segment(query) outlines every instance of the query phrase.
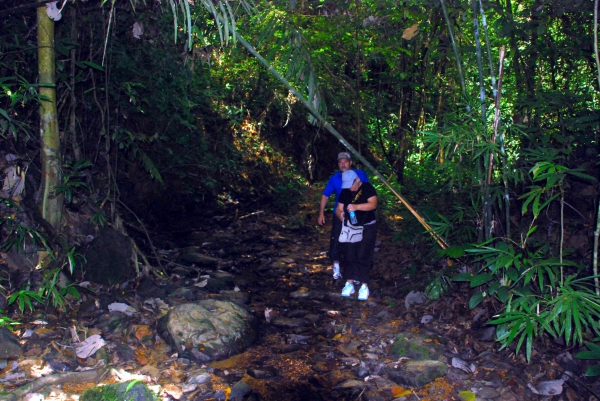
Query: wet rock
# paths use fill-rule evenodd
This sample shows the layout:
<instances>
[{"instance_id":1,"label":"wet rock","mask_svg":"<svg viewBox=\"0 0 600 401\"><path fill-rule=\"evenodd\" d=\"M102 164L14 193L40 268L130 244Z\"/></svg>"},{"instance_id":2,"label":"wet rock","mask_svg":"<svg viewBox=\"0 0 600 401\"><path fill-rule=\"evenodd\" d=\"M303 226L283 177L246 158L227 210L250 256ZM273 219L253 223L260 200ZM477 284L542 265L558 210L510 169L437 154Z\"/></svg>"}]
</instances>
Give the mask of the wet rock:
<instances>
[{"instance_id":1,"label":"wet rock","mask_svg":"<svg viewBox=\"0 0 600 401\"><path fill-rule=\"evenodd\" d=\"M238 304L244 305L249 303L250 298L248 293L240 291L226 290L227 291L222 291L221 294L222 298Z\"/></svg>"},{"instance_id":2,"label":"wet rock","mask_svg":"<svg viewBox=\"0 0 600 401\"><path fill-rule=\"evenodd\" d=\"M367 387L367 383L365 381L357 380L347 380L342 383L334 388L335 389L351 389L355 388L362 389Z\"/></svg>"},{"instance_id":3,"label":"wet rock","mask_svg":"<svg viewBox=\"0 0 600 401\"><path fill-rule=\"evenodd\" d=\"M366 394L366 399L370 401L375 400L379 400L386 401L392 399L394 392L394 390L398 385L392 381L380 376L372 376L364 379L371 385L365 394Z\"/></svg>"},{"instance_id":4,"label":"wet rock","mask_svg":"<svg viewBox=\"0 0 600 401\"><path fill-rule=\"evenodd\" d=\"M473 337L478 340L481 341L493 341L495 340L494 335L496 331L496 327L492 326L487 326L489 327L480 328L482 329L473 330Z\"/></svg>"},{"instance_id":5,"label":"wet rock","mask_svg":"<svg viewBox=\"0 0 600 401\"><path fill-rule=\"evenodd\" d=\"M311 313L309 310L305 310L302 309L298 310L292 310L286 313L285 316L290 318L294 318L303 317Z\"/></svg>"},{"instance_id":6,"label":"wet rock","mask_svg":"<svg viewBox=\"0 0 600 401\"><path fill-rule=\"evenodd\" d=\"M332 369L331 368L328 363L322 362L318 362L311 366L311 368L312 370L318 373L325 373L330 371Z\"/></svg>"},{"instance_id":7,"label":"wet rock","mask_svg":"<svg viewBox=\"0 0 600 401\"><path fill-rule=\"evenodd\" d=\"M190 302L198 299L198 292L193 290L190 288L181 287L183 288L178 288L169 294L169 298L177 300L182 300Z\"/></svg>"},{"instance_id":8,"label":"wet rock","mask_svg":"<svg viewBox=\"0 0 600 401\"><path fill-rule=\"evenodd\" d=\"M85 392L80 399L82 401L107 401L120 400L143 401L153 401L156 399L156 395L146 387L147 386L140 382L135 383L130 387L131 382L123 382L125 383L110 384L100 387L93 388Z\"/></svg>"},{"instance_id":9,"label":"wet rock","mask_svg":"<svg viewBox=\"0 0 600 401\"><path fill-rule=\"evenodd\" d=\"M501 394L495 389L491 387L484 386L476 389L474 391L478 398L488 399L497 397Z\"/></svg>"},{"instance_id":10,"label":"wet rock","mask_svg":"<svg viewBox=\"0 0 600 401\"><path fill-rule=\"evenodd\" d=\"M231 391L229 397L231 401L240 401L245 397L251 393L252 391L251 387L246 383L242 381L238 381L231 389Z\"/></svg>"},{"instance_id":11,"label":"wet rock","mask_svg":"<svg viewBox=\"0 0 600 401\"><path fill-rule=\"evenodd\" d=\"M361 363L361 364L356 371L356 373L357 377L362 378L363 378L369 375L369 368L368 370L364 363Z\"/></svg>"},{"instance_id":12,"label":"wet rock","mask_svg":"<svg viewBox=\"0 0 600 401\"><path fill-rule=\"evenodd\" d=\"M132 348L125 344L120 343L115 345L115 354L118 358L118 362L126 362L134 360L135 356L134 350Z\"/></svg>"},{"instance_id":13,"label":"wet rock","mask_svg":"<svg viewBox=\"0 0 600 401\"><path fill-rule=\"evenodd\" d=\"M105 313L101 315L96 326L96 327L104 332L113 333L121 333L128 327L130 318L126 314L119 312L114 312L110 313Z\"/></svg>"},{"instance_id":14,"label":"wet rock","mask_svg":"<svg viewBox=\"0 0 600 401\"><path fill-rule=\"evenodd\" d=\"M43 355L43 358L53 372L70 372L75 370L78 366L77 360L76 360L74 354L72 359L67 359L67 353L63 354L59 354L56 350L52 350Z\"/></svg>"},{"instance_id":15,"label":"wet rock","mask_svg":"<svg viewBox=\"0 0 600 401\"><path fill-rule=\"evenodd\" d=\"M191 353L194 358L201 358L205 355L212 360L221 359L238 353L253 343L256 335L252 325L254 318L245 310L233 302L207 299L199 302L180 305L174 308L164 317L159 320L159 332L173 347L176 351L185 354Z\"/></svg>"},{"instance_id":16,"label":"wet rock","mask_svg":"<svg viewBox=\"0 0 600 401\"><path fill-rule=\"evenodd\" d=\"M310 336L295 334L286 334L286 342L289 344L295 343L300 344L307 344L307 341L311 338Z\"/></svg>"},{"instance_id":17,"label":"wet rock","mask_svg":"<svg viewBox=\"0 0 600 401\"><path fill-rule=\"evenodd\" d=\"M401 385L416 387L421 387L439 377L442 377L446 375L448 368L446 364L439 361L429 360L410 360L403 363L389 364L385 370L391 380Z\"/></svg>"},{"instance_id":18,"label":"wet rock","mask_svg":"<svg viewBox=\"0 0 600 401\"><path fill-rule=\"evenodd\" d=\"M198 266L205 267L216 267L219 263L221 259L206 255L205 255L200 247L193 246L181 249L181 253L180 257L183 262L192 263Z\"/></svg>"},{"instance_id":19,"label":"wet rock","mask_svg":"<svg viewBox=\"0 0 600 401\"><path fill-rule=\"evenodd\" d=\"M230 289L229 285L225 282L211 277L212 278L208 278L205 286L204 289L209 292L215 293L219 293L226 290Z\"/></svg>"},{"instance_id":20,"label":"wet rock","mask_svg":"<svg viewBox=\"0 0 600 401\"><path fill-rule=\"evenodd\" d=\"M319 322L322 318L321 316L313 314L308 314L304 316L304 320L305 319L313 323L315 323Z\"/></svg>"},{"instance_id":21,"label":"wet rock","mask_svg":"<svg viewBox=\"0 0 600 401\"><path fill-rule=\"evenodd\" d=\"M468 373L456 368L450 368L446 376L450 381L457 382L461 382L469 380L472 376Z\"/></svg>"},{"instance_id":22,"label":"wet rock","mask_svg":"<svg viewBox=\"0 0 600 401\"><path fill-rule=\"evenodd\" d=\"M148 278L144 276L140 281L139 285L137 286L136 291L138 297L144 300L150 298L166 298L167 294L164 287L158 286L155 282Z\"/></svg>"},{"instance_id":23,"label":"wet rock","mask_svg":"<svg viewBox=\"0 0 600 401\"><path fill-rule=\"evenodd\" d=\"M218 271L210 272L209 274L212 278L216 279L228 284L234 284L235 276L230 273L220 270L216 270Z\"/></svg>"},{"instance_id":24,"label":"wet rock","mask_svg":"<svg viewBox=\"0 0 600 401\"><path fill-rule=\"evenodd\" d=\"M4 327L0 327L0 359L8 359L10 360L19 358L22 350L19 340L14 334Z\"/></svg>"},{"instance_id":25,"label":"wet rock","mask_svg":"<svg viewBox=\"0 0 600 401\"><path fill-rule=\"evenodd\" d=\"M210 382L212 379L211 375L204 369L201 369L190 373L188 380L185 382L188 384L202 384Z\"/></svg>"},{"instance_id":26,"label":"wet rock","mask_svg":"<svg viewBox=\"0 0 600 401\"><path fill-rule=\"evenodd\" d=\"M276 369L271 367L258 367L256 368L251 368L247 370L248 375L256 379L267 379L269 378L278 376L278 373Z\"/></svg>"},{"instance_id":27,"label":"wet rock","mask_svg":"<svg viewBox=\"0 0 600 401\"><path fill-rule=\"evenodd\" d=\"M310 323L306 319L300 318L288 318L280 316L276 316L275 318L271 320L271 324L272 324L278 327L291 329L295 328L304 327Z\"/></svg>"}]
</instances>

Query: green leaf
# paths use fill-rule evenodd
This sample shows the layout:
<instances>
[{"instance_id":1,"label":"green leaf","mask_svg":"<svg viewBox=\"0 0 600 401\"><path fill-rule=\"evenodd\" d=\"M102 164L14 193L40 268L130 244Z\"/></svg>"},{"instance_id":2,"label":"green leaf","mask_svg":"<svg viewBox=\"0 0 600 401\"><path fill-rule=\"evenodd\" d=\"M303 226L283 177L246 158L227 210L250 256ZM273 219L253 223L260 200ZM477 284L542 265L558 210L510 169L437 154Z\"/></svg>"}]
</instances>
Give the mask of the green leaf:
<instances>
[{"instance_id":1,"label":"green leaf","mask_svg":"<svg viewBox=\"0 0 600 401\"><path fill-rule=\"evenodd\" d=\"M496 295L499 301L503 303L506 303L509 293L509 287L505 286L501 286L496 292Z\"/></svg>"},{"instance_id":2,"label":"green leaf","mask_svg":"<svg viewBox=\"0 0 600 401\"><path fill-rule=\"evenodd\" d=\"M467 401L475 401L476 399L476 394L468 390L464 390L459 392L459 396L462 400Z\"/></svg>"},{"instance_id":3,"label":"green leaf","mask_svg":"<svg viewBox=\"0 0 600 401\"><path fill-rule=\"evenodd\" d=\"M599 376L600 374L600 365L595 365L588 367L588 368L585 373L585 376L591 377L594 376Z\"/></svg>"},{"instance_id":4,"label":"green leaf","mask_svg":"<svg viewBox=\"0 0 600 401\"><path fill-rule=\"evenodd\" d=\"M463 281L468 281L470 282L474 275L471 273L457 273L452 279L452 281L460 281L465 282Z\"/></svg>"},{"instance_id":5,"label":"green leaf","mask_svg":"<svg viewBox=\"0 0 600 401\"><path fill-rule=\"evenodd\" d=\"M513 268L510 268L506 270L506 274L507 276L511 281L515 282L518 280L519 276L519 274L517 270Z\"/></svg>"},{"instance_id":6,"label":"green leaf","mask_svg":"<svg viewBox=\"0 0 600 401\"><path fill-rule=\"evenodd\" d=\"M479 286L484 284L494 279L494 275L487 273L483 273L485 274L479 274L471 278L470 285L471 288Z\"/></svg>"},{"instance_id":7,"label":"green leaf","mask_svg":"<svg viewBox=\"0 0 600 401\"><path fill-rule=\"evenodd\" d=\"M139 379L135 379L131 381L126 388L125 393L125 395L138 383L142 381Z\"/></svg>"},{"instance_id":8,"label":"green leaf","mask_svg":"<svg viewBox=\"0 0 600 401\"><path fill-rule=\"evenodd\" d=\"M75 63L79 68L90 67L100 71L104 72L105 68L95 63L87 61L80 61Z\"/></svg>"},{"instance_id":9,"label":"green leaf","mask_svg":"<svg viewBox=\"0 0 600 401\"><path fill-rule=\"evenodd\" d=\"M484 292L480 292L475 294L470 298L469 303L469 307L470 309L474 309L477 305L481 303L485 297L485 293Z\"/></svg>"}]
</instances>

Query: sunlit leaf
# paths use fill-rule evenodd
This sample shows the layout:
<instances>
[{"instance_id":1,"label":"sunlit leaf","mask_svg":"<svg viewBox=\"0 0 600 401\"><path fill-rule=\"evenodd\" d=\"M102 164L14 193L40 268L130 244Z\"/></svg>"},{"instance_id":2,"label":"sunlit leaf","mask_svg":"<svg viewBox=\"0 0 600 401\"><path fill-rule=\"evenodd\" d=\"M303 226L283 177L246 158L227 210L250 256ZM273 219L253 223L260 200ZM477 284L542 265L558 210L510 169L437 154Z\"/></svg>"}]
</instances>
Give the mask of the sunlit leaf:
<instances>
[{"instance_id":1,"label":"sunlit leaf","mask_svg":"<svg viewBox=\"0 0 600 401\"><path fill-rule=\"evenodd\" d=\"M405 29L402 35L402 38L407 40L411 40L412 39L418 34L419 30L419 24L415 24L410 27Z\"/></svg>"}]
</instances>

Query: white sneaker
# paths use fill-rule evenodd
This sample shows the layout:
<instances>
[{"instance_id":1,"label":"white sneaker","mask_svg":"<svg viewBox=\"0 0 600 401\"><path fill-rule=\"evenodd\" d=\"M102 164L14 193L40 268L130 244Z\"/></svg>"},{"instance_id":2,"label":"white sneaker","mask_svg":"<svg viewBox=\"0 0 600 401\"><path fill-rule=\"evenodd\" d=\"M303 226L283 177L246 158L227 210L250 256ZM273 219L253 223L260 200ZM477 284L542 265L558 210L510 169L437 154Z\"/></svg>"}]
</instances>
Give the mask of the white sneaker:
<instances>
[{"instance_id":1,"label":"white sneaker","mask_svg":"<svg viewBox=\"0 0 600 401\"><path fill-rule=\"evenodd\" d=\"M355 293L354 285L348 282L347 282L341 293L341 296L348 297Z\"/></svg>"},{"instance_id":2,"label":"white sneaker","mask_svg":"<svg viewBox=\"0 0 600 401\"><path fill-rule=\"evenodd\" d=\"M369 295L369 290L367 285L365 284L364 284L360 287L358 295L358 300L362 301L366 301L368 299Z\"/></svg>"},{"instance_id":3,"label":"white sneaker","mask_svg":"<svg viewBox=\"0 0 600 401\"><path fill-rule=\"evenodd\" d=\"M333 268L333 279L336 280L342 278L342 276L340 272L340 268L338 264L338 266L334 265Z\"/></svg>"}]
</instances>

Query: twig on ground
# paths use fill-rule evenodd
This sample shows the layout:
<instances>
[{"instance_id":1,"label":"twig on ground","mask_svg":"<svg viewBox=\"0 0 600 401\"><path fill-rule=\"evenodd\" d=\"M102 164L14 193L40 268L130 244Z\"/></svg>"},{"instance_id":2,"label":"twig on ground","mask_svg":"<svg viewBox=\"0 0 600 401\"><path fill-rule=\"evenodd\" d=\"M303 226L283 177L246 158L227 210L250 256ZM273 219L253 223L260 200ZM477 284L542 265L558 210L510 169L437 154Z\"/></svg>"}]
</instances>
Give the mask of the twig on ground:
<instances>
[{"instance_id":1,"label":"twig on ground","mask_svg":"<svg viewBox=\"0 0 600 401\"><path fill-rule=\"evenodd\" d=\"M265 212L263 211L259 211L255 212L245 215L241 217L240 216L238 220L244 219L251 216L256 215L263 213Z\"/></svg>"},{"instance_id":2,"label":"twig on ground","mask_svg":"<svg viewBox=\"0 0 600 401\"><path fill-rule=\"evenodd\" d=\"M133 239L130 236L130 240L135 253L141 257L143 262L147 266L149 270L151 270L156 277L161 279L165 279L166 277L166 273L162 267L162 265L159 260L158 262L161 270L165 275L163 276L162 276L155 271L155 269L151 268L152 266L147 259L145 255L141 251ZM136 265L136 270L137 268L137 263Z\"/></svg>"},{"instance_id":3,"label":"twig on ground","mask_svg":"<svg viewBox=\"0 0 600 401\"><path fill-rule=\"evenodd\" d=\"M71 372L60 374L52 375L40 378L21 387L15 390L10 395L0 396L0 401L16 401L26 396L27 394L35 392L46 386L68 383L98 382L107 369L102 367L101 369L78 372Z\"/></svg>"}]
</instances>

